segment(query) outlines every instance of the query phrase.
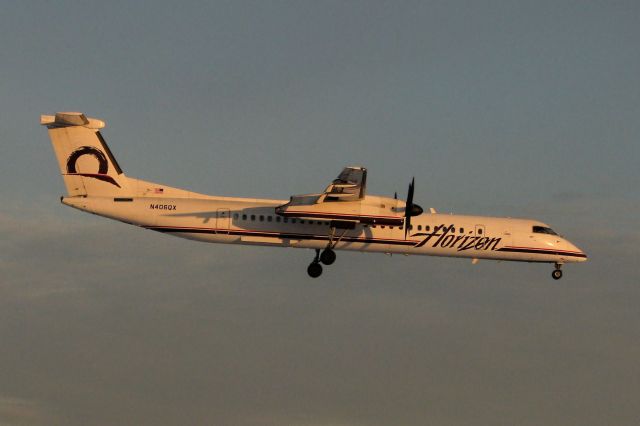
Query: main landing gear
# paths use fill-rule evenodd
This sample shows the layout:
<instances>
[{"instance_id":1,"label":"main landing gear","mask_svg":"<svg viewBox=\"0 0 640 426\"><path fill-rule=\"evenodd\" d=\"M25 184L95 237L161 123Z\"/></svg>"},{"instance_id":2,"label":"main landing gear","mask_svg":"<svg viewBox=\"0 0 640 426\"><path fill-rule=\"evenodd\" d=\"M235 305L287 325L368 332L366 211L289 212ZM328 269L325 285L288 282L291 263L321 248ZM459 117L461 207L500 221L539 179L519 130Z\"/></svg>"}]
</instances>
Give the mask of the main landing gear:
<instances>
[{"instance_id":1,"label":"main landing gear","mask_svg":"<svg viewBox=\"0 0 640 426\"><path fill-rule=\"evenodd\" d=\"M315 255L314 259L308 267L307 270L309 277L316 278L322 274L323 269L321 263L328 266L334 263L336 259L336 254L333 249L346 233L347 229L345 229L341 236L334 242L335 232L336 228L331 226L331 233L329 237L329 242L325 250L315 249Z\"/></svg>"},{"instance_id":2,"label":"main landing gear","mask_svg":"<svg viewBox=\"0 0 640 426\"><path fill-rule=\"evenodd\" d=\"M323 269L321 263L328 266L334 263L336 258L336 255L333 249L328 247L323 250L315 249L316 253L314 259L307 269L308 275L313 278L319 277L322 273Z\"/></svg>"},{"instance_id":3,"label":"main landing gear","mask_svg":"<svg viewBox=\"0 0 640 426\"><path fill-rule=\"evenodd\" d=\"M314 259L307 269L308 275L313 278L317 278L318 277L322 274L322 270L323 270L322 266L320 263L320 249L316 249L316 254Z\"/></svg>"},{"instance_id":4,"label":"main landing gear","mask_svg":"<svg viewBox=\"0 0 640 426\"><path fill-rule=\"evenodd\" d=\"M331 248L327 246L320 254L320 262L326 265L330 265L334 263L336 259L336 255L335 251Z\"/></svg>"},{"instance_id":5,"label":"main landing gear","mask_svg":"<svg viewBox=\"0 0 640 426\"><path fill-rule=\"evenodd\" d=\"M552 273L552 278L556 280L557 280L561 279L563 274L561 268L562 264L558 263L555 264L555 269Z\"/></svg>"}]
</instances>

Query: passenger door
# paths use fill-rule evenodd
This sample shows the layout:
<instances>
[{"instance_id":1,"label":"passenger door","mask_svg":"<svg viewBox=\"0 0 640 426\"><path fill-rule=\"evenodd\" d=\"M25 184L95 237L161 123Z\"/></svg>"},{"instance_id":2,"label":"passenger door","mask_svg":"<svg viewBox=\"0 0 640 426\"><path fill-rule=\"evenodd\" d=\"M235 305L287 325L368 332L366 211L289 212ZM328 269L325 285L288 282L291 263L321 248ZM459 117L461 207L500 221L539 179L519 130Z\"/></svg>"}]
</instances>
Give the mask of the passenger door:
<instances>
[{"instance_id":1,"label":"passenger door","mask_svg":"<svg viewBox=\"0 0 640 426\"><path fill-rule=\"evenodd\" d=\"M230 209L219 208L221 209L217 209L216 220L216 229L218 234L229 234L230 218Z\"/></svg>"}]
</instances>

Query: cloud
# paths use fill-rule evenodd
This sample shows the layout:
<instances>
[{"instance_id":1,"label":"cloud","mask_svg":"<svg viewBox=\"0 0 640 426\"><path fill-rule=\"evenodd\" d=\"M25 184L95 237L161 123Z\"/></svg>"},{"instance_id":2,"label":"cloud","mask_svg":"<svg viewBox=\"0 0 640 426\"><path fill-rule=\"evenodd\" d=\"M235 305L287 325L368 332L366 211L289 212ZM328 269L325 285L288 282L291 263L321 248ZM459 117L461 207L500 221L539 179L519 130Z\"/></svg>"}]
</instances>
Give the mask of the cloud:
<instances>
[{"instance_id":1,"label":"cloud","mask_svg":"<svg viewBox=\"0 0 640 426\"><path fill-rule=\"evenodd\" d=\"M637 338L637 290L632 286L633 266L616 272L611 280L610 262L597 260L570 268L561 283L552 282L544 265L484 262L474 266L464 260L342 253L320 280L309 280L304 273L311 251L210 245L173 238L68 210L63 217L0 215L3 279L0 288L0 373L0 395L23 395L26 401L44 401L33 409L50 424L93 424L116 423L155 424L204 423L251 425L275 424L348 425L424 424L425 419L443 423L495 423L498 419L517 424L598 424L614 418L619 425L638 414L634 399L619 396L637 394ZM633 235L604 233L585 224L584 233L595 244L633 244ZM620 251L620 264L630 261L630 254ZM18 403L6 412L16 413Z\"/></svg>"},{"instance_id":2,"label":"cloud","mask_svg":"<svg viewBox=\"0 0 640 426\"><path fill-rule=\"evenodd\" d=\"M55 421L52 413L47 410L41 405L35 401L21 398L4 396L0 395L0 426L21 426L42 425L51 424L52 420Z\"/></svg>"}]
</instances>

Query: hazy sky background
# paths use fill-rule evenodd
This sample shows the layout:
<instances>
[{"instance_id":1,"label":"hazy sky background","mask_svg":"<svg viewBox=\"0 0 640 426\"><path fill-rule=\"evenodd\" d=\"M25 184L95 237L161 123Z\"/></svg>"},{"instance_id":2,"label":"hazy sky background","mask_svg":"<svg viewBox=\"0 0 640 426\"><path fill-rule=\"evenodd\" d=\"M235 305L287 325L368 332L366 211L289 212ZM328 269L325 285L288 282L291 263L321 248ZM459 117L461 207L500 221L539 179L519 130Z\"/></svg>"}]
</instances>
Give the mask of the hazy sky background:
<instances>
[{"instance_id":1,"label":"hazy sky background","mask_svg":"<svg viewBox=\"0 0 640 426\"><path fill-rule=\"evenodd\" d=\"M0 425L210 424L225 425L636 425L640 420L640 276L638 269L640 182L640 5L637 1L347 2L317 1L141 2L3 1L0 22ZM212 194L281 198L322 189L346 164L369 167L369 193L404 196L410 178L416 176L416 202L446 212L531 217L547 222L589 254L589 263L567 266L561 282L551 280L551 265L482 262L473 266L466 260L339 253L337 262L315 281L305 275L312 251L200 244L149 232L69 209L58 202L64 188L45 129L38 125L39 114L75 109L106 121L105 137L127 175Z\"/></svg>"}]
</instances>

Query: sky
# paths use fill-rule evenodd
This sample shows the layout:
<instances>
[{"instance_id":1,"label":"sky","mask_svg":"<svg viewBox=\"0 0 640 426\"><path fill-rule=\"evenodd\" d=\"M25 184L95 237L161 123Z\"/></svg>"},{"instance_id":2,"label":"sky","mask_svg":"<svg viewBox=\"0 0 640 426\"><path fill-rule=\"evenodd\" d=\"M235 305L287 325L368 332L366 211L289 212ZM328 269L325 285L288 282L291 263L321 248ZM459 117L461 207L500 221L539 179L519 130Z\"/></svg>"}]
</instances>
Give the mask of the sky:
<instances>
[{"instance_id":1,"label":"sky","mask_svg":"<svg viewBox=\"0 0 640 426\"><path fill-rule=\"evenodd\" d=\"M3 1L0 20L0 304L0 425L210 424L334 426L401 425L636 425L640 417L640 276L638 269L640 182L640 3L632 1L450 1L365 1L85 2ZM64 188L45 129L38 125L39 115L78 110L107 122L103 134L126 175L210 194L286 199L291 195L319 191L347 164L369 168L368 193L404 197L411 178L416 177L416 203L442 212L535 218L549 224L590 255L588 263L565 266L562 281L551 280L551 265L511 263L339 252L337 261L316 281L305 275L312 251L201 244L161 235L69 209L58 202Z\"/></svg>"}]
</instances>

